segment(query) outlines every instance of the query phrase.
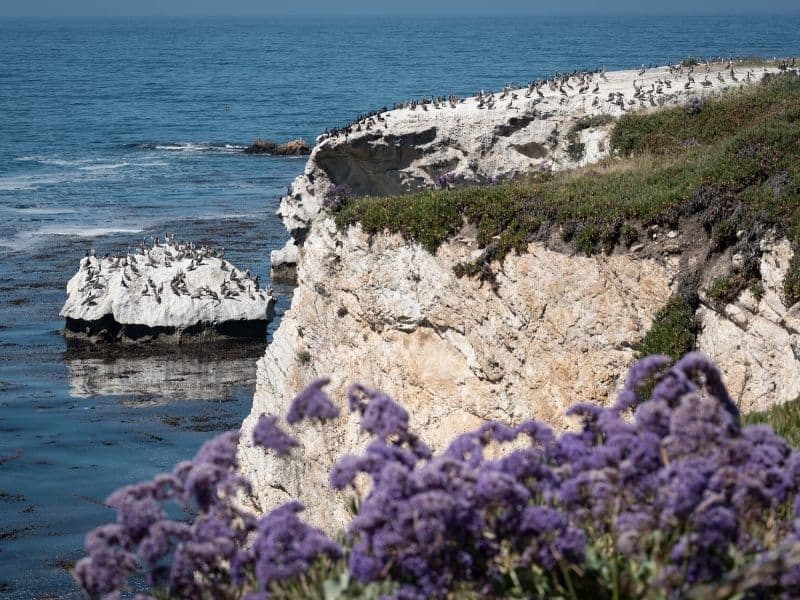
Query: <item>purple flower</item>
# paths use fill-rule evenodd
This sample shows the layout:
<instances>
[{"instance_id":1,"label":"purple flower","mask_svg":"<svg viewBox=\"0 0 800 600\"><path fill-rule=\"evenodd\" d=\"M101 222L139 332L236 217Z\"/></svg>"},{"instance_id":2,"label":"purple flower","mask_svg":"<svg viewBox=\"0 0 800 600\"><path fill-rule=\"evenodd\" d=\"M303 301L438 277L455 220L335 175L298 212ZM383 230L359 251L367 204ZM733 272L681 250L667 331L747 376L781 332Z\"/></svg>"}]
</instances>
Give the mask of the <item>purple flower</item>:
<instances>
[{"instance_id":1,"label":"purple flower","mask_svg":"<svg viewBox=\"0 0 800 600\"><path fill-rule=\"evenodd\" d=\"M299 446L299 442L281 429L278 425L276 416L261 415L253 431L253 442L257 445L275 451L276 455L283 456L288 455L292 448Z\"/></svg>"},{"instance_id":2,"label":"purple flower","mask_svg":"<svg viewBox=\"0 0 800 600\"><path fill-rule=\"evenodd\" d=\"M393 436L404 436L408 434L408 426L409 416L406 410L387 395L360 385L355 385L348 391L348 397L352 411L358 410L362 414L361 431L384 439Z\"/></svg>"},{"instance_id":3,"label":"purple flower","mask_svg":"<svg viewBox=\"0 0 800 600\"><path fill-rule=\"evenodd\" d=\"M317 419L321 421L331 420L339 416L340 410L335 406L326 393L322 391L322 387L330 383L330 379L324 378L315 381L305 388L292 402L288 413L286 419L288 423L294 424L304 419Z\"/></svg>"},{"instance_id":4,"label":"purple flower","mask_svg":"<svg viewBox=\"0 0 800 600\"><path fill-rule=\"evenodd\" d=\"M340 490L352 484L359 473L364 471L367 464L368 459L364 457L352 455L346 455L335 464L330 473L329 478L331 485L334 489Z\"/></svg>"},{"instance_id":5,"label":"purple flower","mask_svg":"<svg viewBox=\"0 0 800 600\"><path fill-rule=\"evenodd\" d=\"M110 593L123 587L130 576L137 566L136 558L132 553L124 549L125 536L123 527L118 525L107 525L96 529L87 535L85 546L90 556L77 562L74 571L75 578L82 587L90 596L95 597Z\"/></svg>"},{"instance_id":6,"label":"purple flower","mask_svg":"<svg viewBox=\"0 0 800 600\"><path fill-rule=\"evenodd\" d=\"M629 369L625 385L618 397L615 409L621 412L639 406L643 400L640 394L641 389L671 363L671 358L663 355L655 355L646 357L638 361Z\"/></svg>"},{"instance_id":7,"label":"purple flower","mask_svg":"<svg viewBox=\"0 0 800 600\"><path fill-rule=\"evenodd\" d=\"M331 187L325 195L323 202L323 206L328 209L334 211L340 210L352 196L352 190L347 184L338 184Z\"/></svg>"},{"instance_id":8,"label":"purple flower","mask_svg":"<svg viewBox=\"0 0 800 600\"><path fill-rule=\"evenodd\" d=\"M254 569L261 591L269 591L273 583L290 579L306 572L319 556L326 555L337 561L343 554L340 546L328 538L323 532L304 523L297 517L297 513L303 510L303 506L297 502L290 502L275 509L259 521L256 534L247 555L254 565Z\"/></svg>"},{"instance_id":9,"label":"purple flower","mask_svg":"<svg viewBox=\"0 0 800 600\"><path fill-rule=\"evenodd\" d=\"M447 172L439 174L433 181L433 186L438 189L446 189L451 188L459 182L461 178L454 172Z\"/></svg>"}]
</instances>

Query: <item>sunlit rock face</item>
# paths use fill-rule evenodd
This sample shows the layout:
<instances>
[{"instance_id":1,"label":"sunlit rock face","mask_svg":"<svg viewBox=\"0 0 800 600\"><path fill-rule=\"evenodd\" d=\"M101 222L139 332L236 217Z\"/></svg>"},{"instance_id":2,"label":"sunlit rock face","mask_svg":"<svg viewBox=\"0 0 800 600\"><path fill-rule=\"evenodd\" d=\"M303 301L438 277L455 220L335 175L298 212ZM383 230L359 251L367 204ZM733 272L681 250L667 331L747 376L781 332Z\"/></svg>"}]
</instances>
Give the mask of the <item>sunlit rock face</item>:
<instances>
[{"instance_id":1,"label":"sunlit rock face","mask_svg":"<svg viewBox=\"0 0 800 600\"><path fill-rule=\"evenodd\" d=\"M588 257L568 256L534 243L520 256L508 256L498 272L497 289L473 279L455 277L452 266L470 257L478 242L466 237L443 245L435 256L396 235L366 236L358 227L339 234L330 220L316 220L305 244L292 303L258 367L256 392L252 412L243 425L242 467L254 481L260 509L294 496L302 499L312 520L333 530L347 520L346 502L327 485L327 473L335 456L361 448L357 419L344 417L322 429L304 424L294 430L303 446L286 462L250 445L248 435L260 413L285 415L292 398L308 383L321 376L331 376L330 392L346 414L345 389L356 381L388 392L410 411L412 425L434 448L440 448L456 434L492 419L515 422L534 416L563 428L565 408L578 401L609 402L635 355L633 345L645 335L656 312L671 295L678 268L677 258L640 259L630 256Z\"/></svg>"},{"instance_id":2,"label":"sunlit rock face","mask_svg":"<svg viewBox=\"0 0 800 600\"><path fill-rule=\"evenodd\" d=\"M793 253L788 240L765 239L761 244L762 254L760 268L764 293L757 299L749 289L744 290L735 301L718 311L707 303L699 309L698 316L702 324L702 331L698 340L698 348L712 357L718 363L733 397L739 399L740 409L744 412L767 409L774 405L790 401L800 396L800 303L787 308L783 298L783 281Z\"/></svg>"},{"instance_id":3,"label":"sunlit rock face","mask_svg":"<svg viewBox=\"0 0 800 600\"><path fill-rule=\"evenodd\" d=\"M248 272L239 270L216 251L206 248L195 248L192 244L157 243L151 248L141 248L124 256L99 257L87 256L81 260L79 270L67 284L67 299L60 313L66 320L65 335L74 342L116 341L131 342L153 341L184 341L199 337L264 338L267 324L272 317L273 299Z\"/></svg>"}]
</instances>

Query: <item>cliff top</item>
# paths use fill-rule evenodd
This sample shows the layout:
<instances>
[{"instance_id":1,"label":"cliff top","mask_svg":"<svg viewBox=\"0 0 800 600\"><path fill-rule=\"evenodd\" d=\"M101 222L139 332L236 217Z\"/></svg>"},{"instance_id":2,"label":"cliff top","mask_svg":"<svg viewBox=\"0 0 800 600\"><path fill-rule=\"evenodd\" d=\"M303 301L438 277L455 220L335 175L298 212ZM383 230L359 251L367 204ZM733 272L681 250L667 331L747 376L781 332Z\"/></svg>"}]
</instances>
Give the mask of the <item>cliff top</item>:
<instances>
[{"instance_id":1,"label":"cliff top","mask_svg":"<svg viewBox=\"0 0 800 600\"><path fill-rule=\"evenodd\" d=\"M479 274L484 266L514 250L522 251L533 239L559 241L584 254L625 250L644 240L648 227L678 228L687 218L699 219L712 245L719 250L737 242L737 232L775 228L783 233L800 221L797 199L800 192L800 76L790 73L769 78L751 88L722 95L682 107L627 114L616 120L609 140L616 156L594 165L560 173L542 172L514 182L450 189L430 189L410 195L356 198L347 202L335 216L340 228L359 223L368 232L393 231L420 243L433 252L445 240L458 234L466 222L476 228L477 241L486 252L474 262L462 265L462 274Z\"/></svg>"}]
</instances>

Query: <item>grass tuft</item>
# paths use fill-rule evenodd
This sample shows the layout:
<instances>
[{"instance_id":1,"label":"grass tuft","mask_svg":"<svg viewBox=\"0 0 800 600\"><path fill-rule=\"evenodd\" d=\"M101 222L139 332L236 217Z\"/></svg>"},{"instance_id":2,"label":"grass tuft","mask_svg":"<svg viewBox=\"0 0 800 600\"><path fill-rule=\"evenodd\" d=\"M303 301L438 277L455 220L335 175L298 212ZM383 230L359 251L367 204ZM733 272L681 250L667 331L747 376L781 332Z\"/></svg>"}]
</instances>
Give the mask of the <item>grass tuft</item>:
<instances>
[{"instance_id":1,"label":"grass tuft","mask_svg":"<svg viewBox=\"0 0 800 600\"><path fill-rule=\"evenodd\" d=\"M766 411L753 412L742 416L742 422L745 425L760 424L766 424L772 427L776 434L784 438L791 446L796 447L800 446L800 396L797 399L780 405L774 406Z\"/></svg>"}]
</instances>

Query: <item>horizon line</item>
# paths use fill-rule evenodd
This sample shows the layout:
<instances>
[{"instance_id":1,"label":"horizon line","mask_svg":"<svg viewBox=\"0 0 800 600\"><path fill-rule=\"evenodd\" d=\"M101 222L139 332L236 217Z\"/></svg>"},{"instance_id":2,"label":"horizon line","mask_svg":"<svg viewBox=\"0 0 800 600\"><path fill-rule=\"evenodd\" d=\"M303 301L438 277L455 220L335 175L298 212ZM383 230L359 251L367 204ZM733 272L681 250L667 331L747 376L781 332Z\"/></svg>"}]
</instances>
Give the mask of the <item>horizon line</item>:
<instances>
[{"instance_id":1,"label":"horizon line","mask_svg":"<svg viewBox=\"0 0 800 600\"><path fill-rule=\"evenodd\" d=\"M550 18L579 17L596 18L600 17L611 18L638 17L661 18L703 18L791 16L800 16L800 8L790 10L761 11L749 10L722 13L706 12L689 12L673 13L638 11L571 11L557 12L523 11L505 12L500 14L483 11L468 11L459 13L414 11L409 12L389 11L385 12L361 11L328 13L324 11L316 14L292 12L268 14L262 12L233 14L216 13L180 14L131 13L114 15L98 14L65 14L43 15L26 14L16 15L0 15L0 21L29 20L43 21L62 20L80 20L171 19L179 20L206 19L227 19L232 20L290 18L306 19L381 18L418 18L422 17L458 19L473 18L510 18L529 17Z\"/></svg>"}]
</instances>

